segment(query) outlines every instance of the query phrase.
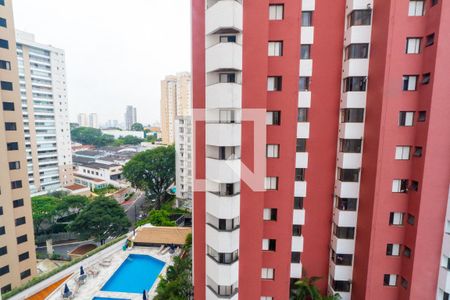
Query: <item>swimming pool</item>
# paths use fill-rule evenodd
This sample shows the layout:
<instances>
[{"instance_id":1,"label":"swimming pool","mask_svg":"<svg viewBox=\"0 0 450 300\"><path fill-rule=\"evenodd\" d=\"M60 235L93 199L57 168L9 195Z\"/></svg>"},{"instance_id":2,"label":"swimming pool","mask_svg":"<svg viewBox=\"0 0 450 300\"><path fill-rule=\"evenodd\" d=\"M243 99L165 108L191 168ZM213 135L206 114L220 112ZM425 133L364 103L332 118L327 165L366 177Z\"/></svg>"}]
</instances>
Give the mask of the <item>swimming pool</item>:
<instances>
[{"instance_id":1,"label":"swimming pool","mask_svg":"<svg viewBox=\"0 0 450 300\"><path fill-rule=\"evenodd\" d=\"M91 299L94 300L129 300L131 299L117 298L111 298L99 297L95 297Z\"/></svg>"},{"instance_id":2,"label":"swimming pool","mask_svg":"<svg viewBox=\"0 0 450 300\"><path fill-rule=\"evenodd\" d=\"M165 263L148 255L130 254L102 288L101 291L132 293L141 293L145 290L148 291L153 285L164 266Z\"/></svg>"}]
</instances>

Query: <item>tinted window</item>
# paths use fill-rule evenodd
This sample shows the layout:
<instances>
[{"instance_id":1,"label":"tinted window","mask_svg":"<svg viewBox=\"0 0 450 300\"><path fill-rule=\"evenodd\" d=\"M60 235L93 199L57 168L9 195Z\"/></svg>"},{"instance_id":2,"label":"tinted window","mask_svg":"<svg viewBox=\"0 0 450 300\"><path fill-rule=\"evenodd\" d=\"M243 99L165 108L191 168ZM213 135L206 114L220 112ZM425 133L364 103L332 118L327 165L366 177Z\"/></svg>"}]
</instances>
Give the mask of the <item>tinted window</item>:
<instances>
[{"instance_id":1,"label":"tinted window","mask_svg":"<svg viewBox=\"0 0 450 300\"><path fill-rule=\"evenodd\" d=\"M3 110L6 111L14 111L15 107L14 108L14 103L12 102L3 102Z\"/></svg>"},{"instance_id":2,"label":"tinted window","mask_svg":"<svg viewBox=\"0 0 450 300\"><path fill-rule=\"evenodd\" d=\"M1 81L0 84L2 90L6 90L11 91L13 90L13 84L10 82L5 81Z\"/></svg>"},{"instance_id":3,"label":"tinted window","mask_svg":"<svg viewBox=\"0 0 450 300\"><path fill-rule=\"evenodd\" d=\"M7 150L9 151L18 150L18 143L16 142L10 142L12 143L7 143Z\"/></svg>"},{"instance_id":4,"label":"tinted window","mask_svg":"<svg viewBox=\"0 0 450 300\"><path fill-rule=\"evenodd\" d=\"M0 40L0 47L2 48L9 49L9 42L7 40L1 39Z\"/></svg>"}]
</instances>

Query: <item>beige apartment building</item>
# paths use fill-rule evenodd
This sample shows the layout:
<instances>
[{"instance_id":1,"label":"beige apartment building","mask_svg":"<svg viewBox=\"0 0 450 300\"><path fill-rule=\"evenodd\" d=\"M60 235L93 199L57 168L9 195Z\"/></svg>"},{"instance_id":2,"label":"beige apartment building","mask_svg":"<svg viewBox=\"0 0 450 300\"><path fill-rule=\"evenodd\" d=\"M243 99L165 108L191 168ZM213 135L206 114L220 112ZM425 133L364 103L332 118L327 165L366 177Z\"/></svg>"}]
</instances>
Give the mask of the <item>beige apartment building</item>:
<instances>
[{"instance_id":1,"label":"beige apartment building","mask_svg":"<svg viewBox=\"0 0 450 300\"><path fill-rule=\"evenodd\" d=\"M186 72L182 72L175 75L170 75L161 81L161 120L162 142L165 144L173 144L175 141L175 118L180 117L189 116L191 107L191 91L190 87L191 83L191 75Z\"/></svg>"},{"instance_id":2,"label":"beige apartment building","mask_svg":"<svg viewBox=\"0 0 450 300\"><path fill-rule=\"evenodd\" d=\"M22 117L18 70L16 51L16 43L11 0L0 0L0 96L1 100L0 127L0 264L0 289L2 294L7 292L31 279L36 273L36 257L35 252L33 226L25 149L24 127Z\"/></svg>"}]
</instances>

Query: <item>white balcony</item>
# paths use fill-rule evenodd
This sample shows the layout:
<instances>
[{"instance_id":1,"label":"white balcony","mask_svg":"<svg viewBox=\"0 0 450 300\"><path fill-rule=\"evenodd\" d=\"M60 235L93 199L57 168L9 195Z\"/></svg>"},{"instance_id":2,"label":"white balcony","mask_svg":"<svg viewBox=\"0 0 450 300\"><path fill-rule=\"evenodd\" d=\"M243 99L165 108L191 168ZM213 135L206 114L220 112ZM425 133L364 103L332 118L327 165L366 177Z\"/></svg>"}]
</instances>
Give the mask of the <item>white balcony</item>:
<instances>
[{"instance_id":1,"label":"white balcony","mask_svg":"<svg viewBox=\"0 0 450 300\"><path fill-rule=\"evenodd\" d=\"M448 293L450 293L450 271L442 267L440 267L439 272L438 283L438 287Z\"/></svg>"},{"instance_id":2,"label":"white balcony","mask_svg":"<svg viewBox=\"0 0 450 300\"><path fill-rule=\"evenodd\" d=\"M450 257L450 235L448 234L444 234L443 243L443 252L442 254L448 257Z\"/></svg>"},{"instance_id":3,"label":"white balcony","mask_svg":"<svg viewBox=\"0 0 450 300\"><path fill-rule=\"evenodd\" d=\"M206 104L207 108L240 108L242 105L242 85L235 83L218 83L206 87Z\"/></svg>"},{"instance_id":4,"label":"white balcony","mask_svg":"<svg viewBox=\"0 0 450 300\"><path fill-rule=\"evenodd\" d=\"M354 76L366 76L368 75L369 65L369 60L367 59L349 59L344 62L343 67L343 76L344 78Z\"/></svg>"},{"instance_id":5,"label":"white balcony","mask_svg":"<svg viewBox=\"0 0 450 300\"><path fill-rule=\"evenodd\" d=\"M206 34L220 33L222 31L231 29L237 31L242 31L243 27L243 9L242 4L236 1L232 0L221 0L206 10L206 16L205 30Z\"/></svg>"},{"instance_id":6,"label":"white balcony","mask_svg":"<svg viewBox=\"0 0 450 300\"><path fill-rule=\"evenodd\" d=\"M295 278L300 279L302 276L302 264L300 263L291 263L290 266L290 278Z\"/></svg>"},{"instance_id":7,"label":"white balcony","mask_svg":"<svg viewBox=\"0 0 450 300\"><path fill-rule=\"evenodd\" d=\"M292 239L291 251L294 252L303 252L303 236L293 236Z\"/></svg>"},{"instance_id":8,"label":"white balcony","mask_svg":"<svg viewBox=\"0 0 450 300\"><path fill-rule=\"evenodd\" d=\"M347 13L349 13L354 10L364 10L368 8L369 6L367 5L371 5L372 8L373 6L373 0L347 0L346 7L347 5Z\"/></svg>"},{"instance_id":9,"label":"white balcony","mask_svg":"<svg viewBox=\"0 0 450 300\"><path fill-rule=\"evenodd\" d=\"M303 76L308 77L312 76L313 64L313 60L311 59L301 59L300 62L300 76Z\"/></svg>"},{"instance_id":10,"label":"white balcony","mask_svg":"<svg viewBox=\"0 0 450 300\"><path fill-rule=\"evenodd\" d=\"M336 236L332 234L331 238L332 240L331 245L334 250L336 253L345 254L354 254L354 251L355 243L353 239L340 239L336 237Z\"/></svg>"},{"instance_id":11,"label":"white balcony","mask_svg":"<svg viewBox=\"0 0 450 300\"><path fill-rule=\"evenodd\" d=\"M294 193L295 197L305 197L306 195L307 185L306 181L295 181L295 186Z\"/></svg>"},{"instance_id":12,"label":"white balcony","mask_svg":"<svg viewBox=\"0 0 450 300\"><path fill-rule=\"evenodd\" d=\"M302 153L297 152L296 155L296 168L307 168L308 166L308 153L306 152L300 152Z\"/></svg>"},{"instance_id":13,"label":"white balcony","mask_svg":"<svg viewBox=\"0 0 450 300\"><path fill-rule=\"evenodd\" d=\"M209 158L206 158L206 177L210 180L220 183L225 183L236 182L240 180L241 164L241 159L229 160L221 160Z\"/></svg>"},{"instance_id":14,"label":"white balcony","mask_svg":"<svg viewBox=\"0 0 450 300\"><path fill-rule=\"evenodd\" d=\"M230 253L234 251L239 248L239 229L234 230L230 232L228 231L219 231L215 229L209 225L205 224L206 228L206 243L215 249L216 251L221 252Z\"/></svg>"},{"instance_id":15,"label":"white balcony","mask_svg":"<svg viewBox=\"0 0 450 300\"><path fill-rule=\"evenodd\" d=\"M301 27L301 44L313 44L314 42L314 27Z\"/></svg>"},{"instance_id":16,"label":"white balcony","mask_svg":"<svg viewBox=\"0 0 450 300\"><path fill-rule=\"evenodd\" d=\"M344 38L344 43L346 47L350 44L361 43L370 43L371 39L371 26L351 26L346 30Z\"/></svg>"},{"instance_id":17,"label":"white balcony","mask_svg":"<svg viewBox=\"0 0 450 300\"><path fill-rule=\"evenodd\" d=\"M238 260L232 264L220 264L215 261L211 257L207 256L206 259L206 271L209 277L215 282L219 285L230 286L235 283L238 279L239 269L238 270L239 265Z\"/></svg>"},{"instance_id":18,"label":"white balcony","mask_svg":"<svg viewBox=\"0 0 450 300\"><path fill-rule=\"evenodd\" d=\"M304 225L305 223L305 210L303 209L294 209L293 212L293 224L296 225Z\"/></svg>"},{"instance_id":19,"label":"white balcony","mask_svg":"<svg viewBox=\"0 0 450 300\"><path fill-rule=\"evenodd\" d=\"M340 123L339 128L339 137L345 139L361 139L363 138L364 130L364 123Z\"/></svg>"},{"instance_id":20,"label":"white balcony","mask_svg":"<svg viewBox=\"0 0 450 300\"><path fill-rule=\"evenodd\" d=\"M211 291L207 286L206 289L206 300L225 300L223 299L230 300L238 300L238 293L234 294L232 297L222 296L218 296Z\"/></svg>"},{"instance_id":21,"label":"white balcony","mask_svg":"<svg viewBox=\"0 0 450 300\"><path fill-rule=\"evenodd\" d=\"M298 123L297 124L297 138L309 138L309 134L310 124L309 122L300 122Z\"/></svg>"},{"instance_id":22,"label":"white balcony","mask_svg":"<svg viewBox=\"0 0 450 300\"><path fill-rule=\"evenodd\" d=\"M339 152L337 158L337 166L343 169L354 169L361 168L362 154L360 153L345 153Z\"/></svg>"},{"instance_id":23,"label":"white balcony","mask_svg":"<svg viewBox=\"0 0 450 300\"><path fill-rule=\"evenodd\" d=\"M206 50L206 72L210 72L215 71L222 69L227 69L242 70L242 46L236 43L220 43L207 49Z\"/></svg>"},{"instance_id":24,"label":"white balcony","mask_svg":"<svg viewBox=\"0 0 450 300\"><path fill-rule=\"evenodd\" d=\"M206 212L210 214L219 219L232 219L238 217L240 213L240 195L222 197L212 193L206 192Z\"/></svg>"},{"instance_id":25,"label":"white balcony","mask_svg":"<svg viewBox=\"0 0 450 300\"><path fill-rule=\"evenodd\" d=\"M301 7L302 11L311 11L315 10L315 0L302 0L302 5Z\"/></svg>"},{"instance_id":26,"label":"white balcony","mask_svg":"<svg viewBox=\"0 0 450 300\"><path fill-rule=\"evenodd\" d=\"M206 124L206 145L223 146L239 146L241 143L241 124Z\"/></svg>"},{"instance_id":27,"label":"white balcony","mask_svg":"<svg viewBox=\"0 0 450 300\"><path fill-rule=\"evenodd\" d=\"M335 193L338 197L343 198L358 198L359 194L359 183L357 182L344 182L337 180L336 183L335 189Z\"/></svg>"},{"instance_id":28,"label":"white balcony","mask_svg":"<svg viewBox=\"0 0 450 300\"><path fill-rule=\"evenodd\" d=\"M357 219L357 212L355 211L345 211L334 208L333 211L333 221L337 226L342 227L356 227Z\"/></svg>"},{"instance_id":29,"label":"white balcony","mask_svg":"<svg viewBox=\"0 0 450 300\"><path fill-rule=\"evenodd\" d=\"M361 92L347 92L342 94L341 107L342 108L365 108L366 106L366 95L367 95L365 91Z\"/></svg>"},{"instance_id":30,"label":"white balcony","mask_svg":"<svg viewBox=\"0 0 450 300\"><path fill-rule=\"evenodd\" d=\"M332 260L330 263L330 275L333 276L334 280L341 281L350 281L352 278L352 266L348 266L336 265Z\"/></svg>"},{"instance_id":31,"label":"white balcony","mask_svg":"<svg viewBox=\"0 0 450 300\"><path fill-rule=\"evenodd\" d=\"M300 91L299 94L298 107L303 108L310 108L311 106L311 92L309 91Z\"/></svg>"}]
</instances>

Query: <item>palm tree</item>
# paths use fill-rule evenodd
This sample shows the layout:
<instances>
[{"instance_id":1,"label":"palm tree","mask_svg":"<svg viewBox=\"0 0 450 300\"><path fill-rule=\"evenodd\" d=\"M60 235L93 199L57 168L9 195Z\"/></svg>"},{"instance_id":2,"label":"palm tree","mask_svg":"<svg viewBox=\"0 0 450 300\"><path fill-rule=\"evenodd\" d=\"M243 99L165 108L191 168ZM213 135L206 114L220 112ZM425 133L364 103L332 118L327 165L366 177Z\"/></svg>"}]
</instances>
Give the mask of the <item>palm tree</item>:
<instances>
[{"instance_id":1,"label":"palm tree","mask_svg":"<svg viewBox=\"0 0 450 300\"><path fill-rule=\"evenodd\" d=\"M340 300L341 298L339 294L332 295L322 296L315 285L315 281L316 282L322 278L318 277L313 277L309 278L305 277L295 282L296 288L292 292L291 300Z\"/></svg>"}]
</instances>

